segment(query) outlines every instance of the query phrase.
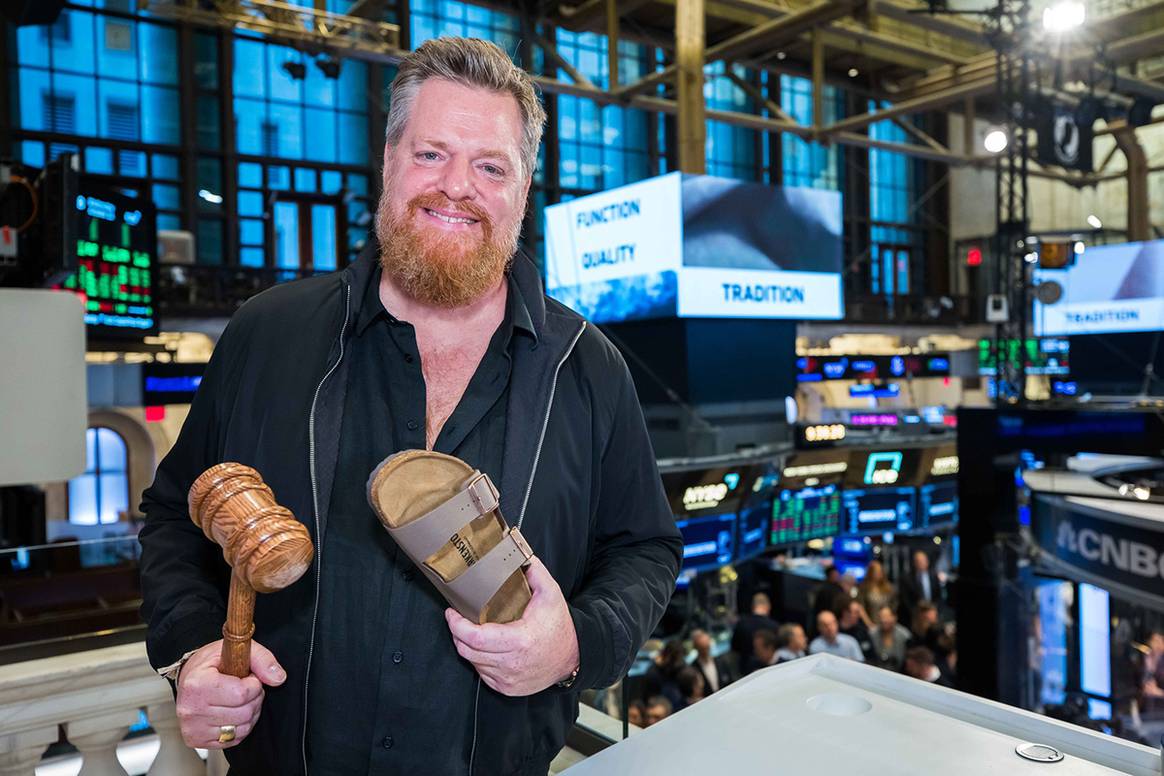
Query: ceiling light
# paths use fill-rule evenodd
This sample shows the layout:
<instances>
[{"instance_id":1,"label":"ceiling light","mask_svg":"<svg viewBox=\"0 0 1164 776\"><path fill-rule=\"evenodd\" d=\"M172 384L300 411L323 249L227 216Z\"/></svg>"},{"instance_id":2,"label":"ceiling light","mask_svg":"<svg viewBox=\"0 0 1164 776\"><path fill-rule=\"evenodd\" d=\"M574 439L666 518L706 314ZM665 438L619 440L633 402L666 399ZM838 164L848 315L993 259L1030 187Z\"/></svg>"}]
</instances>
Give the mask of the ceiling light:
<instances>
[{"instance_id":1,"label":"ceiling light","mask_svg":"<svg viewBox=\"0 0 1164 776\"><path fill-rule=\"evenodd\" d=\"M996 128L988 131L984 138L984 146L987 151L991 153L999 153L1007 147L1008 143L1008 137L1005 131L1001 129Z\"/></svg>"},{"instance_id":2,"label":"ceiling light","mask_svg":"<svg viewBox=\"0 0 1164 776\"><path fill-rule=\"evenodd\" d=\"M1043 26L1046 31L1054 33L1062 33L1082 26L1085 20L1085 6L1083 2L1063 1L1055 3L1043 10Z\"/></svg>"},{"instance_id":3,"label":"ceiling light","mask_svg":"<svg viewBox=\"0 0 1164 776\"><path fill-rule=\"evenodd\" d=\"M201 189L198 193L198 196L209 203L214 204L222 204L223 200L223 196L209 191L205 189Z\"/></svg>"},{"instance_id":4,"label":"ceiling light","mask_svg":"<svg viewBox=\"0 0 1164 776\"><path fill-rule=\"evenodd\" d=\"M784 51L778 51L776 55L777 59L782 61L782 60L786 59L787 55Z\"/></svg>"},{"instance_id":5,"label":"ceiling light","mask_svg":"<svg viewBox=\"0 0 1164 776\"><path fill-rule=\"evenodd\" d=\"M859 75L859 70L854 67L848 70L848 76L853 79Z\"/></svg>"},{"instance_id":6,"label":"ceiling light","mask_svg":"<svg viewBox=\"0 0 1164 776\"><path fill-rule=\"evenodd\" d=\"M1086 219L1088 224L1094 229L1102 229L1102 223L1100 219L1094 214L1089 214Z\"/></svg>"},{"instance_id":7,"label":"ceiling light","mask_svg":"<svg viewBox=\"0 0 1164 776\"><path fill-rule=\"evenodd\" d=\"M1027 263L1034 264L1038 262L1038 254L1035 252L1029 252L1024 255L1024 259Z\"/></svg>"},{"instance_id":8,"label":"ceiling light","mask_svg":"<svg viewBox=\"0 0 1164 776\"><path fill-rule=\"evenodd\" d=\"M1076 256L1084 255L1085 250L1085 245L1083 241L1075 241L1073 247L1074 252Z\"/></svg>"}]
</instances>

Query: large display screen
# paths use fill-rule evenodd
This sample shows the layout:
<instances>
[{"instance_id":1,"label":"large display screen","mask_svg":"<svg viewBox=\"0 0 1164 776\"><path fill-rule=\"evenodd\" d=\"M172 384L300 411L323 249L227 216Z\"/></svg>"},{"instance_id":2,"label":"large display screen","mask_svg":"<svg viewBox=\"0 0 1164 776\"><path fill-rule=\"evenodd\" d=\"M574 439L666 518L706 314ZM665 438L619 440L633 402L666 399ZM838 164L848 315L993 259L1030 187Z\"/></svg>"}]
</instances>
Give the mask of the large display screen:
<instances>
[{"instance_id":1,"label":"large display screen","mask_svg":"<svg viewBox=\"0 0 1164 776\"><path fill-rule=\"evenodd\" d=\"M835 483L814 488L809 487L797 490L781 490L773 500L771 530L769 543L773 546L793 545L813 539L836 536L840 532L841 510L840 490Z\"/></svg>"},{"instance_id":2,"label":"large display screen","mask_svg":"<svg viewBox=\"0 0 1164 776\"><path fill-rule=\"evenodd\" d=\"M681 570L686 571L700 571L711 570L732 562L735 548L736 518L735 513L710 515L679 520L676 524L680 531L683 542L683 556Z\"/></svg>"},{"instance_id":3,"label":"large display screen","mask_svg":"<svg viewBox=\"0 0 1164 776\"><path fill-rule=\"evenodd\" d=\"M842 499L849 534L877 534L887 532L912 530L915 526L915 506L916 496L914 488L882 488L874 490L843 490Z\"/></svg>"},{"instance_id":4,"label":"large display screen","mask_svg":"<svg viewBox=\"0 0 1164 776\"><path fill-rule=\"evenodd\" d=\"M894 378L946 377L950 375L950 358L948 354L931 353L918 355L801 356L797 361L797 382L816 382L832 380L888 380Z\"/></svg>"},{"instance_id":5,"label":"large display screen","mask_svg":"<svg viewBox=\"0 0 1164 776\"><path fill-rule=\"evenodd\" d=\"M775 187L724 178L673 173L545 208L547 293L598 323L657 317L839 319L843 317L841 280L842 234L841 200L838 192L805 188Z\"/></svg>"},{"instance_id":6,"label":"large display screen","mask_svg":"<svg viewBox=\"0 0 1164 776\"><path fill-rule=\"evenodd\" d=\"M1035 285L1056 284L1048 287L1059 295L1053 303L1034 302L1033 324L1036 335L1065 335L1164 330L1164 240L1151 241L1089 247L1073 266L1062 269L1039 269L1034 274ZM1052 295L1040 295L1050 299Z\"/></svg>"},{"instance_id":7,"label":"large display screen","mask_svg":"<svg viewBox=\"0 0 1164 776\"><path fill-rule=\"evenodd\" d=\"M918 484L919 480L919 467L925 451L914 448L902 448L890 450L852 450L845 481L847 487L863 488L892 487Z\"/></svg>"},{"instance_id":8,"label":"large display screen","mask_svg":"<svg viewBox=\"0 0 1164 776\"><path fill-rule=\"evenodd\" d=\"M767 548L769 525L776 486L779 479L778 473L768 465L759 465L752 468L745 481L750 480L739 511L737 525L736 560L743 560L760 554Z\"/></svg>"},{"instance_id":9,"label":"large display screen","mask_svg":"<svg viewBox=\"0 0 1164 776\"><path fill-rule=\"evenodd\" d=\"M1047 337L1042 339L1030 338L1023 341L1021 348L1019 339L1007 339L1001 341L1002 361L1017 368L1021 356L1025 362L1025 370L1028 375L1065 375L1070 373L1069 357L1070 345L1068 339ZM978 359L978 370L980 375L991 376L996 375L996 352L1000 343L993 339L984 338L979 340Z\"/></svg>"},{"instance_id":10,"label":"large display screen","mask_svg":"<svg viewBox=\"0 0 1164 776\"><path fill-rule=\"evenodd\" d=\"M90 183L82 179L73 206L76 219L78 271L59 286L81 295L85 305L85 321L91 333L96 335L133 336L156 332L158 327L154 296L156 285L156 217L151 202L126 196L109 187Z\"/></svg>"},{"instance_id":11,"label":"large display screen","mask_svg":"<svg viewBox=\"0 0 1164 776\"><path fill-rule=\"evenodd\" d=\"M747 494L751 482L748 476L751 467L745 465L733 467L723 467L664 472L661 477L673 514L679 519L692 515L729 511L736 512L742 500Z\"/></svg>"},{"instance_id":12,"label":"large display screen","mask_svg":"<svg viewBox=\"0 0 1164 776\"><path fill-rule=\"evenodd\" d=\"M956 480L946 480L923 485L919 490L919 512L927 527L943 526L956 524L959 510L958 486Z\"/></svg>"}]
</instances>

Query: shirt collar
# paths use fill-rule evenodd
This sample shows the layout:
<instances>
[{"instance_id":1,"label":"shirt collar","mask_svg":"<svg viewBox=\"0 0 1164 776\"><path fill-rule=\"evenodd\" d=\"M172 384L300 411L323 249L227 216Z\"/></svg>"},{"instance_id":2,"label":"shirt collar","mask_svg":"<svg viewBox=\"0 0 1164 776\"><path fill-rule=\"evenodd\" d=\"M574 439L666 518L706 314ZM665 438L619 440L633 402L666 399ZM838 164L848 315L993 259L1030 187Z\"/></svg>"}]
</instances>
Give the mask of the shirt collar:
<instances>
[{"instance_id":1,"label":"shirt collar","mask_svg":"<svg viewBox=\"0 0 1164 776\"><path fill-rule=\"evenodd\" d=\"M378 264L369 275L355 321L355 335L360 336L365 329L382 316L391 321L397 320L384 306L380 298L379 289L383 269ZM521 288L511 272L505 274L508 286L506 320L511 321L514 329L522 331L536 340L537 336L533 324L529 308Z\"/></svg>"}]
</instances>

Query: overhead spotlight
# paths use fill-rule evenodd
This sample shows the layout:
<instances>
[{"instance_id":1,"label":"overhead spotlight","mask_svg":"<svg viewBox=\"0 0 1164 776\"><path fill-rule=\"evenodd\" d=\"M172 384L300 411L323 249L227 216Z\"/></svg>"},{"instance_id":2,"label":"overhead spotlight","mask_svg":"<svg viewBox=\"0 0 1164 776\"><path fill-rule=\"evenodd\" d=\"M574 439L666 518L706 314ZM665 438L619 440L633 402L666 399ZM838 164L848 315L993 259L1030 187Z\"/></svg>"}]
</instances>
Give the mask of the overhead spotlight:
<instances>
[{"instance_id":1,"label":"overhead spotlight","mask_svg":"<svg viewBox=\"0 0 1164 776\"><path fill-rule=\"evenodd\" d=\"M1080 256L1084 254L1086 247L1083 241L1075 241L1073 247L1074 254L1077 256Z\"/></svg>"},{"instance_id":2,"label":"overhead spotlight","mask_svg":"<svg viewBox=\"0 0 1164 776\"><path fill-rule=\"evenodd\" d=\"M999 128L995 128L988 131L984 138L984 148L990 153L999 153L1006 149L1008 142L1008 137L1006 132Z\"/></svg>"},{"instance_id":3,"label":"overhead spotlight","mask_svg":"<svg viewBox=\"0 0 1164 776\"><path fill-rule=\"evenodd\" d=\"M859 75L859 70L855 67L853 67L848 70L848 76L853 79Z\"/></svg>"},{"instance_id":4,"label":"overhead spotlight","mask_svg":"<svg viewBox=\"0 0 1164 776\"><path fill-rule=\"evenodd\" d=\"M1077 125L1082 128L1088 128L1092 126L1101 113L1103 107L1100 101L1093 96L1088 95L1081 98L1074 112L1074 118Z\"/></svg>"},{"instance_id":5,"label":"overhead spotlight","mask_svg":"<svg viewBox=\"0 0 1164 776\"><path fill-rule=\"evenodd\" d=\"M221 204L224 200L223 196L219 194L211 192L205 189L200 189L198 192L198 196L202 199L211 204Z\"/></svg>"},{"instance_id":6,"label":"overhead spotlight","mask_svg":"<svg viewBox=\"0 0 1164 776\"><path fill-rule=\"evenodd\" d=\"M333 80L338 78L341 70L341 60L334 57L322 56L315 60L316 65L325 77Z\"/></svg>"},{"instance_id":7,"label":"overhead spotlight","mask_svg":"<svg viewBox=\"0 0 1164 776\"><path fill-rule=\"evenodd\" d=\"M778 51L776 55L776 58L781 61L785 60L787 56L786 52L782 51Z\"/></svg>"},{"instance_id":8,"label":"overhead spotlight","mask_svg":"<svg viewBox=\"0 0 1164 776\"><path fill-rule=\"evenodd\" d=\"M1024 255L1024 260L1028 263L1033 264L1037 263L1039 258L1038 253L1034 252L1029 252Z\"/></svg>"},{"instance_id":9,"label":"overhead spotlight","mask_svg":"<svg viewBox=\"0 0 1164 776\"><path fill-rule=\"evenodd\" d=\"M1078 28L1084 24L1086 12L1084 2L1061 0L1044 9L1043 14L1043 27L1047 32L1056 33L1063 33Z\"/></svg>"},{"instance_id":10,"label":"overhead spotlight","mask_svg":"<svg viewBox=\"0 0 1164 776\"><path fill-rule=\"evenodd\" d=\"M282 67L293 80L303 80L306 75L306 67L304 63L291 61L287 61L282 64Z\"/></svg>"},{"instance_id":11,"label":"overhead spotlight","mask_svg":"<svg viewBox=\"0 0 1164 776\"><path fill-rule=\"evenodd\" d=\"M1102 223L1100 219L1094 214L1089 214L1086 219L1088 224L1094 229L1102 229Z\"/></svg>"}]
</instances>

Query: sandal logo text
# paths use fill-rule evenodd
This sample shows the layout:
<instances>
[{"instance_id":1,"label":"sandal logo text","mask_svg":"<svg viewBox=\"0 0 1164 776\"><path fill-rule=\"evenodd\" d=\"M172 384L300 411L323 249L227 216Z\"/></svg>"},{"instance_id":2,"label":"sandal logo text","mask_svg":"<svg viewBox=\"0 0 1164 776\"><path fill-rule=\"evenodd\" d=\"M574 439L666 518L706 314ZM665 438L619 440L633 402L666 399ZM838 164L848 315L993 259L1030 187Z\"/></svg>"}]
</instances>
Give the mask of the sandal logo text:
<instances>
[{"instance_id":1,"label":"sandal logo text","mask_svg":"<svg viewBox=\"0 0 1164 776\"><path fill-rule=\"evenodd\" d=\"M468 567L477 562L478 558L472 547L466 539L460 537L458 533L454 533L451 537L449 541L459 552Z\"/></svg>"}]
</instances>

